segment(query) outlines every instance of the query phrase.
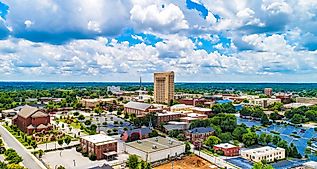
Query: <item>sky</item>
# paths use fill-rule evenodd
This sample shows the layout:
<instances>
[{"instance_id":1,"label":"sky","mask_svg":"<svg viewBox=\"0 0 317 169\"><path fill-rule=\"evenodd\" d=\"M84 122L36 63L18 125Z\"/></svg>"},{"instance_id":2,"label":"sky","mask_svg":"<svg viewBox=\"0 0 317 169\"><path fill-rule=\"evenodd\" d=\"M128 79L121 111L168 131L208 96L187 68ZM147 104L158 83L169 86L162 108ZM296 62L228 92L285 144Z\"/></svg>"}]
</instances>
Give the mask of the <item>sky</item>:
<instances>
[{"instance_id":1,"label":"sky","mask_svg":"<svg viewBox=\"0 0 317 169\"><path fill-rule=\"evenodd\" d=\"M124 81L138 81L141 75L144 81L153 81L153 72L174 71L176 81L181 82L317 82L317 0L311 0L79 0L20 0L16 1L8 0L0 0L0 81L96 81L101 82Z\"/></svg>"}]
</instances>

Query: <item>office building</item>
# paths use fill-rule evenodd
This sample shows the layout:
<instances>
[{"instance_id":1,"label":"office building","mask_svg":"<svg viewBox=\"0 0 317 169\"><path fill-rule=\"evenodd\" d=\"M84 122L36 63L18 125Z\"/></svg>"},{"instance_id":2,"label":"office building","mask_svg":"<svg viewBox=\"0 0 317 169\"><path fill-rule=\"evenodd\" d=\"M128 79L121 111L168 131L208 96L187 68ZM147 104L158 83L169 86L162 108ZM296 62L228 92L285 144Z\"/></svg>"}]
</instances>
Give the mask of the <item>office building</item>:
<instances>
[{"instance_id":1,"label":"office building","mask_svg":"<svg viewBox=\"0 0 317 169\"><path fill-rule=\"evenodd\" d=\"M97 134L95 135L90 135L84 136L80 138L80 146L82 147L82 151L85 152L87 152L89 156L92 155L96 155L97 160L103 159L115 156L117 155L117 140L111 137L104 134Z\"/></svg>"},{"instance_id":2,"label":"office building","mask_svg":"<svg viewBox=\"0 0 317 169\"><path fill-rule=\"evenodd\" d=\"M174 72L172 71L170 72L166 72L154 73L154 102L159 103L165 103L167 104L171 102L174 98Z\"/></svg>"},{"instance_id":3,"label":"office building","mask_svg":"<svg viewBox=\"0 0 317 169\"><path fill-rule=\"evenodd\" d=\"M270 97L272 96L272 92L273 92L272 88L265 88L264 90L264 94Z\"/></svg>"},{"instance_id":4,"label":"office building","mask_svg":"<svg viewBox=\"0 0 317 169\"><path fill-rule=\"evenodd\" d=\"M182 142L168 138L161 137L159 136L160 137L155 137L142 140L140 140L128 143L125 143L124 150L129 154L134 154L138 155L141 159L150 163L162 160L168 159L179 156L184 153L185 153L185 144Z\"/></svg>"},{"instance_id":5,"label":"office building","mask_svg":"<svg viewBox=\"0 0 317 169\"><path fill-rule=\"evenodd\" d=\"M238 146L233 145L228 143L221 143L223 144L214 145L213 149L215 150L213 151L222 151L224 156L238 156L239 154L240 147Z\"/></svg>"},{"instance_id":6,"label":"office building","mask_svg":"<svg viewBox=\"0 0 317 169\"><path fill-rule=\"evenodd\" d=\"M270 163L271 162L275 162L273 161L285 159L285 149L278 147L276 148L268 146L265 146L263 147L251 149L241 150L240 153L242 158L255 162L259 162L263 160L265 160Z\"/></svg>"}]
</instances>

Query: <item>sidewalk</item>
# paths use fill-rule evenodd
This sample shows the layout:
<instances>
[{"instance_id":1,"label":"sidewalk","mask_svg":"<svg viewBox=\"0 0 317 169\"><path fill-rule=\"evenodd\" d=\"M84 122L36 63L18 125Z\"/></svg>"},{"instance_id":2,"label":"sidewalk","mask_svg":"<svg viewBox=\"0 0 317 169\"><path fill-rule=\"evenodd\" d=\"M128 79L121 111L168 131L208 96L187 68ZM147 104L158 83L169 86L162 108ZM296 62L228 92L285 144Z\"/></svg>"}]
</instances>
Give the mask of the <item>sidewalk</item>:
<instances>
[{"instance_id":1,"label":"sidewalk","mask_svg":"<svg viewBox=\"0 0 317 169\"><path fill-rule=\"evenodd\" d=\"M38 151L40 149L45 150L49 150L61 148L71 147L77 145L81 144L78 142L80 141L73 141L68 145L64 143L61 147L57 142L57 141L53 142L43 144L39 144L37 148Z\"/></svg>"},{"instance_id":2,"label":"sidewalk","mask_svg":"<svg viewBox=\"0 0 317 169\"><path fill-rule=\"evenodd\" d=\"M229 164L229 163L220 158L215 156L211 156L205 153L200 151L194 150L194 154L195 154L200 157L218 166L218 167L230 169L242 169L238 167L233 165L234 164Z\"/></svg>"}]
</instances>

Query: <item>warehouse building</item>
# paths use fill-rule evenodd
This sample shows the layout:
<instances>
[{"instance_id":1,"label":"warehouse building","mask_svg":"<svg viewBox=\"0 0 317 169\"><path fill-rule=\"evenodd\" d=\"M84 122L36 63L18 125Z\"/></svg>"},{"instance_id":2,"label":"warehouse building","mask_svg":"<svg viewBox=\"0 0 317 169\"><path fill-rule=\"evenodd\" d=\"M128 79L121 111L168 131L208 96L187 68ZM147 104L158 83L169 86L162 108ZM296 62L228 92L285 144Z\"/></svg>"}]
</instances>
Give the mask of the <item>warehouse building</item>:
<instances>
[{"instance_id":1,"label":"warehouse building","mask_svg":"<svg viewBox=\"0 0 317 169\"><path fill-rule=\"evenodd\" d=\"M171 158L176 157L184 153L185 153L185 144L182 142L174 140L170 138L158 137L152 137L154 138L143 139L145 140L140 140L128 143L125 143L124 150L129 154L135 154L141 157L141 159L150 163Z\"/></svg>"}]
</instances>

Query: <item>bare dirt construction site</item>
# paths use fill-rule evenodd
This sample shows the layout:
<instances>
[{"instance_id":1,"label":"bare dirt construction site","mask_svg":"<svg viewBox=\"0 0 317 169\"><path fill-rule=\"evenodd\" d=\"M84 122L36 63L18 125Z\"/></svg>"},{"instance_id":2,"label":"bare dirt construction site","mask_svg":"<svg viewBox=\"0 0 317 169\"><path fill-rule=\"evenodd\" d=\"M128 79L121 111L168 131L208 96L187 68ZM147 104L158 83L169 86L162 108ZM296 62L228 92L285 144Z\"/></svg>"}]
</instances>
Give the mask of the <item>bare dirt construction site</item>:
<instances>
[{"instance_id":1,"label":"bare dirt construction site","mask_svg":"<svg viewBox=\"0 0 317 169\"><path fill-rule=\"evenodd\" d=\"M174 169L207 169L216 168L211 163L205 160L194 155L185 157L181 160L175 160L173 166ZM169 163L162 165L159 166L154 168L155 169L170 169L172 168L172 164L170 161ZM209 167L212 166L214 167Z\"/></svg>"}]
</instances>

